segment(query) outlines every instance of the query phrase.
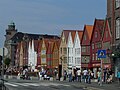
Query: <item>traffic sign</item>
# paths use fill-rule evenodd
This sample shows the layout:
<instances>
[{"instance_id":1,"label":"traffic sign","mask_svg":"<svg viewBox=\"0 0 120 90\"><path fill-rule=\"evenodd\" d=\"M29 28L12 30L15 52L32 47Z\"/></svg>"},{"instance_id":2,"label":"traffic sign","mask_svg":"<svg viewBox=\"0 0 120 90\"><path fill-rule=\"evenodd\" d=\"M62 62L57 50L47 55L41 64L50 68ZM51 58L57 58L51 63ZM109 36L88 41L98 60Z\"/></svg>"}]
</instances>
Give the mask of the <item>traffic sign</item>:
<instances>
[{"instance_id":1,"label":"traffic sign","mask_svg":"<svg viewBox=\"0 0 120 90\"><path fill-rule=\"evenodd\" d=\"M98 50L97 55L98 53L98 58L106 58L106 50Z\"/></svg>"}]
</instances>

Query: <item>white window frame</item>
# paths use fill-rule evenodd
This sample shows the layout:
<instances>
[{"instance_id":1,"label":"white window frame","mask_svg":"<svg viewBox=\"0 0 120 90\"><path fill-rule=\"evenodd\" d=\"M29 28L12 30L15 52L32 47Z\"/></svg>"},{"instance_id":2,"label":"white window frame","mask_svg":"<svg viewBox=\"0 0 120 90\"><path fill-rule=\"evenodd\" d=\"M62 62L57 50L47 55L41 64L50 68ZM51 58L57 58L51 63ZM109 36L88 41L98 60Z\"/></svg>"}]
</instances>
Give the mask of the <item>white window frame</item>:
<instances>
[{"instance_id":1,"label":"white window frame","mask_svg":"<svg viewBox=\"0 0 120 90\"><path fill-rule=\"evenodd\" d=\"M116 39L119 39L120 37L120 17L116 19Z\"/></svg>"},{"instance_id":2,"label":"white window frame","mask_svg":"<svg viewBox=\"0 0 120 90\"><path fill-rule=\"evenodd\" d=\"M94 53L92 56L92 60L94 61Z\"/></svg>"},{"instance_id":3,"label":"white window frame","mask_svg":"<svg viewBox=\"0 0 120 90\"><path fill-rule=\"evenodd\" d=\"M98 55L96 51L96 61L97 59L98 61L98 56L97 55Z\"/></svg>"},{"instance_id":4,"label":"white window frame","mask_svg":"<svg viewBox=\"0 0 120 90\"><path fill-rule=\"evenodd\" d=\"M92 49L94 49L94 43L92 43Z\"/></svg>"}]
</instances>

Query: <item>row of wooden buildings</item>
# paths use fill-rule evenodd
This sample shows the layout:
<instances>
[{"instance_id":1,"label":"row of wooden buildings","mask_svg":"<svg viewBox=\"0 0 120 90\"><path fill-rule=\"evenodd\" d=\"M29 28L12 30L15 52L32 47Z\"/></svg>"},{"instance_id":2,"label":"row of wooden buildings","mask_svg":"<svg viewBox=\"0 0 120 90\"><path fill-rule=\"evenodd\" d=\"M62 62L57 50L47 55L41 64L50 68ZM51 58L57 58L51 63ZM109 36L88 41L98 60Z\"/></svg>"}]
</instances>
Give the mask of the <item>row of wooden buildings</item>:
<instances>
[{"instance_id":1,"label":"row of wooden buildings","mask_svg":"<svg viewBox=\"0 0 120 90\"><path fill-rule=\"evenodd\" d=\"M18 68L25 66L28 66L32 69L30 70L34 70L38 69L39 70L44 69L44 70L48 69L52 71L57 70L61 72L65 71L64 70L68 71L68 70L73 68L83 70L81 69L87 68L91 69L95 74L100 67L100 62L102 61L98 57L97 51L102 49L106 50L107 54L107 56L103 61L103 67L106 68L111 68L111 61L109 55L111 52L111 39L112 37L110 29L108 22L108 20L99 19L95 19L94 24L95 25L84 25L84 26L83 30L63 30L60 37L53 35L46 35L34 34L30 34L18 32L17 31L15 28L15 24L13 23L11 23L6 31L6 37L5 46L9 49L9 53L8 57L10 57L12 61L11 60L11 65L12 65ZM9 34L15 32L13 36L10 37L11 34ZM7 38L11 37L10 38L10 39Z\"/></svg>"},{"instance_id":2,"label":"row of wooden buildings","mask_svg":"<svg viewBox=\"0 0 120 90\"><path fill-rule=\"evenodd\" d=\"M18 33L16 28L15 30L15 25L13 22L8 25L8 29L6 29L6 35L5 46L8 50L8 55L5 57L9 57L11 60L11 66L21 67L26 66L26 65L31 67L31 69L45 69L49 69L48 68L52 70L56 69L61 72L63 72L63 70L67 70L71 68L81 68L79 69L89 68L93 70L93 71L95 75L96 71L100 68L100 63L101 61L99 57L98 59L98 55L97 51L100 50L106 50L106 58L102 59L103 63L103 68L109 68L113 67L116 76L117 71L120 71L120 32L120 0L107 0L107 15L105 20L101 19L95 19L93 25L84 25L84 26L83 30L63 30L61 34L61 36L41 34L31 34L19 32Z\"/></svg>"}]
</instances>

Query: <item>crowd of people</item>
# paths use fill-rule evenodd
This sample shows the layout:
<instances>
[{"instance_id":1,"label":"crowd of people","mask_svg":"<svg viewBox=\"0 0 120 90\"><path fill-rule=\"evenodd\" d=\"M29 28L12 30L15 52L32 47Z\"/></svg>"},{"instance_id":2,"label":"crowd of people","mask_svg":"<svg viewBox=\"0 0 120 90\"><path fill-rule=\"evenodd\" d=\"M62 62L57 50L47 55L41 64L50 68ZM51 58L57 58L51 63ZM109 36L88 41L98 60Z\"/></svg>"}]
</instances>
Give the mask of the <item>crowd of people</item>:
<instances>
[{"instance_id":1,"label":"crowd of people","mask_svg":"<svg viewBox=\"0 0 120 90\"><path fill-rule=\"evenodd\" d=\"M68 73L69 74L64 74L64 78L66 78L63 80L66 80L67 75L68 75L69 81L70 82L74 82L75 81L89 83L90 84L91 83L91 79L95 79L94 75L95 75L93 71L89 69L79 70L81 69L75 70L77 69L72 69L68 71ZM100 85L101 79L102 81L103 82L108 83L112 83L113 81L114 74L111 69L106 69L108 68L104 69L103 70L102 74L100 69L99 68L96 74L96 77L98 78L96 78L99 85Z\"/></svg>"},{"instance_id":2,"label":"crowd of people","mask_svg":"<svg viewBox=\"0 0 120 90\"><path fill-rule=\"evenodd\" d=\"M114 72L110 69L103 69L102 73L101 74L101 69L98 69L97 74L96 72L96 76L93 75L95 75L93 71L89 69L86 69L82 70L73 68L71 69L67 70L69 71L64 70L62 75L63 77L63 79L64 81L68 79L69 82L73 82L75 81L82 82L90 84L91 83L91 79L97 79L98 84L102 83L101 82L101 81L105 83L109 83L108 84L113 82ZM38 79L41 80L42 80L42 78L45 80L50 80L50 77L53 77L55 81L56 80L60 80L59 73L57 69L55 69L54 72L52 72L49 70L42 70L38 72L37 73ZM30 72L26 67L25 69L21 69L18 74L18 76L21 76L23 80L24 79L30 79L30 76L28 72ZM118 81L120 84L120 72L117 73ZM14 69L13 71L15 72Z\"/></svg>"}]
</instances>

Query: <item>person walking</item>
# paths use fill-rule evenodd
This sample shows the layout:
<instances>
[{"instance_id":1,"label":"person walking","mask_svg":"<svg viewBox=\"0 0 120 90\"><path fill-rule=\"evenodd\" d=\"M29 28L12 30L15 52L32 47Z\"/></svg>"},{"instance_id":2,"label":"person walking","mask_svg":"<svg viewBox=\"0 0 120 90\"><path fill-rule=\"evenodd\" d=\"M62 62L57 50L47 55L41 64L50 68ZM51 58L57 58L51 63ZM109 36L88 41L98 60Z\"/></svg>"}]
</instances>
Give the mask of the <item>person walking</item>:
<instances>
[{"instance_id":1,"label":"person walking","mask_svg":"<svg viewBox=\"0 0 120 90\"><path fill-rule=\"evenodd\" d=\"M101 76L101 72L100 69L97 73L98 81L99 86L100 84Z\"/></svg>"},{"instance_id":2,"label":"person walking","mask_svg":"<svg viewBox=\"0 0 120 90\"><path fill-rule=\"evenodd\" d=\"M65 81L67 77L67 73L65 69L64 71L64 79Z\"/></svg>"},{"instance_id":3,"label":"person walking","mask_svg":"<svg viewBox=\"0 0 120 90\"><path fill-rule=\"evenodd\" d=\"M90 85L91 82L91 74L92 72L89 68L88 73L88 80L87 80Z\"/></svg>"},{"instance_id":4,"label":"person walking","mask_svg":"<svg viewBox=\"0 0 120 90\"><path fill-rule=\"evenodd\" d=\"M74 67L72 70L72 80L74 83L75 77Z\"/></svg>"},{"instance_id":5,"label":"person walking","mask_svg":"<svg viewBox=\"0 0 120 90\"><path fill-rule=\"evenodd\" d=\"M87 79L88 77L87 76L88 72L86 68L83 72L84 82L87 83Z\"/></svg>"},{"instance_id":6,"label":"person walking","mask_svg":"<svg viewBox=\"0 0 120 90\"><path fill-rule=\"evenodd\" d=\"M117 72L118 83L120 84L120 71Z\"/></svg>"},{"instance_id":7,"label":"person walking","mask_svg":"<svg viewBox=\"0 0 120 90\"><path fill-rule=\"evenodd\" d=\"M77 70L77 76L78 82L81 82L81 70L79 70L81 69Z\"/></svg>"},{"instance_id":8,"label":"person walking","mask_svg":"<svg viewBox=\"0 0 120 90\"><path fill-rule=\"evenodd\" d=\"M104 73L103 74L104 78L103 78L105 83L106 83L107 71L107 69L104 69Z\"/></svg>"},{"instance_id":9,"label":"person walking","mask_svg":"<svg viewBox=\"0 0 120 90\"><path fill-rule=\"evenodd\" d=\"M72 71L70 69L68 72L69 82L72 82Z\"/></svg>"}]
</instances>

